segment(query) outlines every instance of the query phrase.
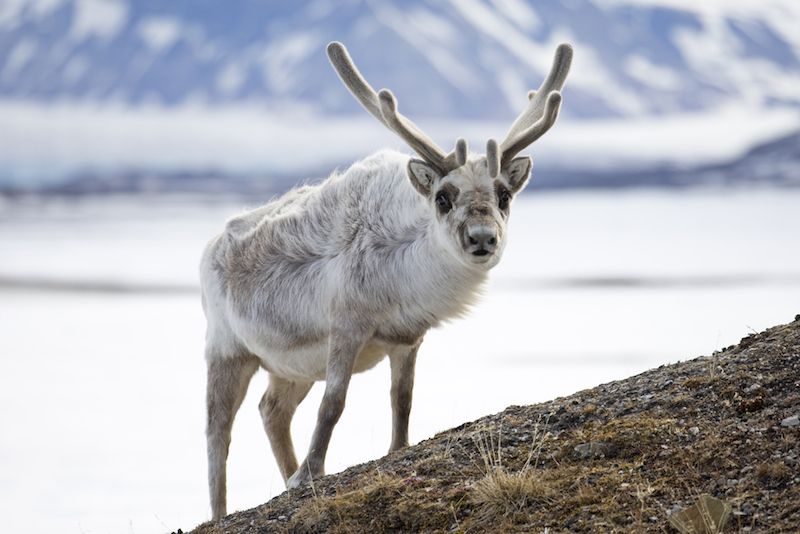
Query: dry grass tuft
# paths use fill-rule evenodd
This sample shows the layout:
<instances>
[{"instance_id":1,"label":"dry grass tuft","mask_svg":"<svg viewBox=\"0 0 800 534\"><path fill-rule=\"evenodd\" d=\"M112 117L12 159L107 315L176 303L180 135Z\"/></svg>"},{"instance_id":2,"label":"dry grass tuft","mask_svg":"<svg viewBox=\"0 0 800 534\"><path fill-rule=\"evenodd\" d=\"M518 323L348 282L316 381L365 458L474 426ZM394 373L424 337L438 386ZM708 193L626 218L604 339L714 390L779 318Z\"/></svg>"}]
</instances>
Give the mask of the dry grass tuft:
<instances>
[{"instance_id":1,"label":"dry grass tuft","mask_svg":"<svg viewBox=\"0 0 800 534\"><path fill-rule=\"evenodd\" d=\"M669 443L678 431L675 419L667 418L651 417L638 415L613 420L595 427L589 426L577 433L575 442L589 442L594 441L612 443L616 449L616 457L632 459L659 449L660 446Z\"/></svg>"},{"instance_id":2,"label":"dry grass tuft","mask_svg":"<svg viewBox=\"0 0 800 534\"><path fill-rule=\"evenodd\" d=\"M758 480L763 484L769 488L777 487L788 481L791 477L791 470L782 462L767 462L757 466L755 473Z\"/></svg>"},{"instance_id":3,"label":"dry grass tuft","mask_svg":"<svg viewBox=\"0 0 800 534\"><path fill-rule=\"evenodd\" d=\"M470 501L478 508L477 519L479 523L486 524L504 519L514 518L531 506L551 502L555 491L531 466L539 465L539 457L548 435L546 432L547 420L542 421L541 415L534 427L528 458L520 470L509 472L503 465L501 451L502 434L498 433L496 446L492 434L479 434L473 438L484 465L485 475L475 483L470 494Z\"/></svg>"},{"instance_id":4,"label":"dry grass tuft","mask_svg":"<svg viewBox=\"0 0 800 534\"><path fill-rule=\"evenodd\" d=\"M704 388L709 386L717 381L717 377L714 375L701 375L699 376L694 376L687 379L683 382L683 387L692 390Z\"/></svg>"},{"instance_id":5,"label":"dry grass tuft","mask_svg":"<svg viewBox=\"0 0 800 534\"><path fill-rule=\"evenodd\" d=\"M593 415L597 413L598 412L598 408L596 404L592 403L588 403L582 407L582 413L585 415Z\"/></svg>"},{"instance_id":6,"label":"dry grass tuft","mask_svg":"<svg viewBox=\"0 0 800 534\"><path fill-rule=\"evenodd\" d=\"M435 530L452 523L454 514L454 503L446 499L435 502L426 502L425 496L431 490L424 481L416 477L403 478L378 472L373 480L366 485L349 491L345 490L330 496L314 497L303 503L291 520L287 530L298 533L325 532L342 533L397 531L410 532ZM453 499L457 501L459 496L454 494Z\"/></svg>"},{"instance_id":7,"label":"dry grass tuft","mask_svg":"<svg viewBox=\"0 0 800 534\"><path fill-rule=\"evenodd\" d=\"M471 502L479 507L479 518L483 523L501 518L512 517L523 512L530 506L546 504L552 500L554 492L550 485L539 477L537 473L529 469L520 472L510 473L502 468L496 468L481 479L473 486L470 496Z\"/></svg>"}]
</instances>

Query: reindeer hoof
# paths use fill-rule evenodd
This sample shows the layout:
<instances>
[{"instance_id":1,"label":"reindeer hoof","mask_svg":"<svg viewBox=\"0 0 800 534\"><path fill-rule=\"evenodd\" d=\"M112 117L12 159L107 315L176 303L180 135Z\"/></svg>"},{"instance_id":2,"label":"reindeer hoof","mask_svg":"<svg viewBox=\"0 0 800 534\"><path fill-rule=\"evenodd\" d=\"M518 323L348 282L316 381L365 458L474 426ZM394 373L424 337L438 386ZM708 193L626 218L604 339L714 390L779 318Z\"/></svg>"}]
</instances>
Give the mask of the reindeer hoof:
<instances>
[{"instance_id":1,"label":"reindeer hoof","mask_svg":"<svg viewBox=\"0 0 800 534\"><path fill-rule=\"evenodd\" d=\"M293 475L287 480L286 485L287 489L295 489L301 486L304 481L298 476L299 472Z\"/></svg>"},{"instance_id":2,"label":"reindeer hoof","mask_svg":"<svg viewBox=\"0 0 800 534\"><path fill-rule=\"evenodd\" d=\"M319 477L313 477L305 466L301 466L286 482L287 489L295 489L300 487L311 482L315 478Z\"/></svg>"}]
</instances>

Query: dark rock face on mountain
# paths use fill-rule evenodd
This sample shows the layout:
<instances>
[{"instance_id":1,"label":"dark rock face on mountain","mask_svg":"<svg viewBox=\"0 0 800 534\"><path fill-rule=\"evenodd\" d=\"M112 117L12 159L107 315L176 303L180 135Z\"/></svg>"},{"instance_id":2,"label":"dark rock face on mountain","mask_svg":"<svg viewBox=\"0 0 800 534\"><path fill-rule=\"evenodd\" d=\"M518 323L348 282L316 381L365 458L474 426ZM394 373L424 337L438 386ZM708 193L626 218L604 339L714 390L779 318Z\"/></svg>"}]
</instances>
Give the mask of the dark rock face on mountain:
<instances>
[{"instance_id":1,"label":"dark rock face on mountain","mask_svg":"<svg viewBox=\"0 0 800 534\"><path fill-rule=\"evenodd\" d=\"M674 164L664 165L652 165L642 168L619 168L603 170L555 168L543 169L531 187L544 189L577 187L584 188L662 187L721 186L765 186L800 187L800 131L755 146L744 154L731 160L717 163L678 167Z\"/></svg>"}]
</instances>

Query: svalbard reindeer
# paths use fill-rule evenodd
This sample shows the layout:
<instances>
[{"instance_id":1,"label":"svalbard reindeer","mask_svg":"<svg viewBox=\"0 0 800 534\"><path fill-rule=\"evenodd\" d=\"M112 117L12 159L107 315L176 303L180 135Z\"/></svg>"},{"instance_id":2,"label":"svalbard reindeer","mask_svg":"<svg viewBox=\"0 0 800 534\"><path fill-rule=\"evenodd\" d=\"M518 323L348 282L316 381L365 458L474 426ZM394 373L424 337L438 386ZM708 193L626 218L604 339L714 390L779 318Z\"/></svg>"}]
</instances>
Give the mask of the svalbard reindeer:
<instances>
[{"instance_id":1,"label":"svalbard reindeer","mask_svg":"<svg viewBox=\"0 0 800 534\"><path fill-rule=\"evenodd\" d=\"M223 232L206 247L201 266L202 295L207 322L207 436L210 500L214 520L226 514L226 464L233 421L252 376L260 366L269 373L269 385L259 405L264 427L287 488L295 487L324 474L324 462L332 431L342 412L351 374L368 370L388 355L391 371L392 434L390 452L406 446L416 355L426 331L445 320L463 314L503 252L511 200L528 181L532 159L516 155L546 132L555 122L561 102L561 90L569 69L573 49L564 43L557 48L551 70L538 91L529 93L529 102L502 142L488 141L485 156L469 154L463 138L447 154L397 110L396 98L386 88L377 93L359 73L342 43L332 42L327 49L330 61L345 85L366 110L406 142L422 159L383 150L316 185L297 188L261 207L230 219ZM327 382L306 459L298 466L290 434L292 415L315 381Z\"/></svg>"}]
</instances>

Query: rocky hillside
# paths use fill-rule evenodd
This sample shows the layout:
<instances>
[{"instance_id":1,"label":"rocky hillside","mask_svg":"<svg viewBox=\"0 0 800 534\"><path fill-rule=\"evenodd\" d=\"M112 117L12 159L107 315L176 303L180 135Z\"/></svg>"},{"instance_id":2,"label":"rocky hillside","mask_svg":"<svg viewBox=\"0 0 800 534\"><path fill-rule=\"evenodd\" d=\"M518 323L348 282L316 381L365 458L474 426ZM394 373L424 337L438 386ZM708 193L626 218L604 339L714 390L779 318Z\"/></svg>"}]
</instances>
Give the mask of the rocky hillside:
<instances>
[{"instance_id":1,"label":"rocky hillside","mask_svg":"<svg viewBox=\"0 0 800 534\"><path fill-rule=\"evenodd\" d=\"M658 368L633 377L537 405L518 406L444 432L413 447L317 481L313 486L285 493L257 508L233 514L219 522L202 524L193 532L207 534L238 532L610 532L799 532L800 522L800 314L792 323L748 336L737 345L697 359Z\"/></svg>"}]
</instances>

